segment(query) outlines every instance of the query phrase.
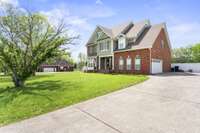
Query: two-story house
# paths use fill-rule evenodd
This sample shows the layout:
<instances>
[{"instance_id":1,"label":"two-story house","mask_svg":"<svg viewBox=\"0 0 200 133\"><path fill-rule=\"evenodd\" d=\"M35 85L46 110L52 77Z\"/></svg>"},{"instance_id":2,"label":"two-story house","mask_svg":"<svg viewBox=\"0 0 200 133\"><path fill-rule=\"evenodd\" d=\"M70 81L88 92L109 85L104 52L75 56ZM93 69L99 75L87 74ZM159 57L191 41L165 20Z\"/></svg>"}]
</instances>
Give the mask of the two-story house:
<instances>
[{"instance_id":1,"label":"two-story house","mask_svg":"<svg viewBox=\"0 0 200 133\"><path fill-rule=\"evenodd\" d=\"M87 47L87 51L88 61L87 65L89 71L113 71L121 73L137 73L152 74L165 72L170 71L171 61L171 46L168 35L166 27L164 23L153 25L151 25L149 20L145 20L140 22L135 23L131 22L127 22L123 24L108 28L101 26L97 26L86 45Z\"/></svg>"}]
</instances>

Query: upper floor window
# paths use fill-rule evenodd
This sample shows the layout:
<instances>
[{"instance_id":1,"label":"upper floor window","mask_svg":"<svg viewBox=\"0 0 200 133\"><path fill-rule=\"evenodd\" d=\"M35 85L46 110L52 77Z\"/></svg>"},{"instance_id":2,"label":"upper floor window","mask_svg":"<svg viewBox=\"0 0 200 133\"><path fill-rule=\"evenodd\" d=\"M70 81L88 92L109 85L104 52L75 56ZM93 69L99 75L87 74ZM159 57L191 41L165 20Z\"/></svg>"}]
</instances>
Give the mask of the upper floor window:
<instances>
[{"instance_id":1,"label":"upper floor window","mask_svg":"<svg viewBox=\"0 0 200 133\"><path fill-rule=\"evenodd\" d=\"M98 32L97 33L97 39L100 39L101 35L102 37L102 32L100 31Z\"/></svg>"},{"instance_id":2,"label":"upper floor window","mask_svg":"<svg viewBox=\"0 0 200 133\"><path fill-rule=\"evenodd\" d=\"M135 70L141 70L141 58L138 54L135 58Z\"/></svg>"},{"instance_id":3,"label":"upper floor window","mask_svg":"<svg viewBox=\"0 0 200 133\"><path fill-rule=\"evenodd\" d=\"M101 42L99 43L100 51L103 51L104 50L103 46L103 42Z\"/></svg>"},{"instance_id":4,"label":"upper floor window","mask_svg":"<svg viewBox=\"0 0 200 133\"><path fill-rule=\"evenodd\" d=\"M93 50L91 46L89 47L88 48L89 54L92 54L93 52Z\"/></svg>"},{"instance_id":5,"label":"upper floor window","mask_svg":"<svg viewBox=\"0 0 200 133\"><path fill-rule=\"evenodd\" d=\"M103 41L102 41L99 43L100 51L109 51L111 47L110 44L111 46L110 40L105 40Z\"/></svg>"},{"instance_id":6,"label":"upper floor window","mask_svg":"<svg viewBox=\"0 0 200 133\"><path fill-rule=\"evenodd\" d=\"M124 49L126 45L126 38L124 36L120 36L118 40L118 49Z\"/></svg>"},{"instance_id":7,"label":"upper floor window","mask_svg":"<svg viewBox=\"0 0 200 133\"><path fill-rule=\"evenodd\" d=\"M127 61L126 59L126 64L127 70L131 70L131 59L128 55Z\"/></svg>"},{"instance_id":8,"label":"upper floor window","mask_svg":"<svg viewBox=\"0 0 200 133\"><path fill-rule=\"evenodd\" d=\"M119 60L119 70L123 70L124 65L124 61L122 57L120 57Z\"/></svg>"},{"instance_id":9,"label":"upper floor window","mask_svg":"<svg viewBox=\"0 0 200 133\"><path fill-rule=\"evenodd\" d=\"M88 49L89 54L95 54L96 52L96 46L89 46Z\"/></svg>"},{"instance_id":10,"label":"upper floor window","mask_svg":"<svg viewBox=\"0 0 200 133\"><path fill-rule=\"evenodd\" d=\"M164 48L165 47L164 40L161 40L161 48Z\"/></svg>"},{"instance_id":11,"label":"upper floor window","mask_svg":"<svg viewBox=\"0 0 200 133\"><path fill-rule=\"evenodd\" d=\"M106 43L106 49L109 50L110 48L110 44L111 46L110 41L111 40L107 40Z\"/></svg>"}]
</instances>

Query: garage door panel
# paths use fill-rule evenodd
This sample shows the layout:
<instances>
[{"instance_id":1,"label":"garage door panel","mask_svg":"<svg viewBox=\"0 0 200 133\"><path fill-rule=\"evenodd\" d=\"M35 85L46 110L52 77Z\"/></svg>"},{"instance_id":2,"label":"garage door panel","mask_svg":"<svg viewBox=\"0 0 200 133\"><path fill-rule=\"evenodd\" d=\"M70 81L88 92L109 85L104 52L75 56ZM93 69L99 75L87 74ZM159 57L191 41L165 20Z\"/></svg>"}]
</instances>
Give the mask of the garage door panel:
<instances>
[{"instance_id":1,"label":"garage door panel","mask_svg":"<svg viewBox=\"0 0 200 133\"><path fill-rule=\"evenodd\" d=\"M151 70L152 74L156 74L164 72L163 71L163 61L158 59L152 59L152 72Z\"/></svg>"}]
</instances>

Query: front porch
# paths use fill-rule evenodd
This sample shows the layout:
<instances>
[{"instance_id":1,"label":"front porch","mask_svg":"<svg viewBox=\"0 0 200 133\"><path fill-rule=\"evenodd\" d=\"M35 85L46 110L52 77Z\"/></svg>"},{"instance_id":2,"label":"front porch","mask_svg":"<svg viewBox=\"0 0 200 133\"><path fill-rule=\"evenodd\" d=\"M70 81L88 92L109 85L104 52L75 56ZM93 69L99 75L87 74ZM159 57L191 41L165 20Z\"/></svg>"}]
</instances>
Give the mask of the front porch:
<instances>
[{"instance_id":1,"label":"front porch","mask_svg":"<svg viewBox=\"0 0 200 133\"><path fill-rule=\"evenodd\" d=\"M99 57L99 72L108 73L112 71L113 69L113 61L112 56L107 56L109 57Z\"/></svg>"}]
</instances>

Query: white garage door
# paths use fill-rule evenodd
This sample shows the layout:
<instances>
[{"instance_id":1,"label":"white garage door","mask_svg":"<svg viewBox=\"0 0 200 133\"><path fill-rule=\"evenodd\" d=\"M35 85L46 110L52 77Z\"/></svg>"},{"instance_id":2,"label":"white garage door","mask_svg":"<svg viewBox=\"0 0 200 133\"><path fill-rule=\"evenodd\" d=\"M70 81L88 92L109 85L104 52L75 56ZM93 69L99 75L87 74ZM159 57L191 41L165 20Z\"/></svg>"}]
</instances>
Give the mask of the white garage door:
<instances>
[{"instance_id":1,"label":"white garage door","mask_svg":"<svg viewBox=\"0 0 200 133\"><path fill-rule=\"evenodd\" d=\"M164 72L163 71L163 64L162 60L156 59L152 59L152 72L151 70L152 74L156 74Z\"/></svg>"},{"instance_id":2,"label":"white garage door","mask_svg":"<svg viewBox=\"0 0 200 133\"><path fill-rule=\"evenodd\" d=\"M55 70L55 68L43 68L43 72L54 72Z\"/></svg>"}]
</instances>

